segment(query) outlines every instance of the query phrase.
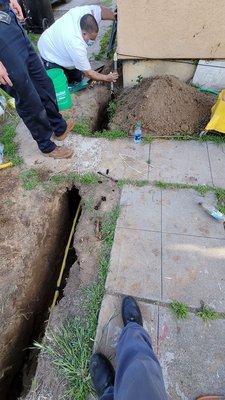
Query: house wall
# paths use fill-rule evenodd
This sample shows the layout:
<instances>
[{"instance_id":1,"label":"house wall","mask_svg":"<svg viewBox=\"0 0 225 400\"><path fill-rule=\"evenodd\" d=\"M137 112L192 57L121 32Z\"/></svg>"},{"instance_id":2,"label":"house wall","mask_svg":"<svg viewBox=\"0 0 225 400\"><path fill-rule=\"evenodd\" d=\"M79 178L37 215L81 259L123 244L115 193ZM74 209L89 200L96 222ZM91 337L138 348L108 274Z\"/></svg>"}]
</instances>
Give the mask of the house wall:
<instances>
[{"instance_id":1,"label":"house wall","mask_svg":"<svg viewBox=\"0 0 225 400\"><path fill-rule=\"evenodd\" d=\"M117 0L118 12L118 54L120 58L139 58L162 59L221 59L225 59L225 0L220 0Z\"/></svg>"}]
</instances>

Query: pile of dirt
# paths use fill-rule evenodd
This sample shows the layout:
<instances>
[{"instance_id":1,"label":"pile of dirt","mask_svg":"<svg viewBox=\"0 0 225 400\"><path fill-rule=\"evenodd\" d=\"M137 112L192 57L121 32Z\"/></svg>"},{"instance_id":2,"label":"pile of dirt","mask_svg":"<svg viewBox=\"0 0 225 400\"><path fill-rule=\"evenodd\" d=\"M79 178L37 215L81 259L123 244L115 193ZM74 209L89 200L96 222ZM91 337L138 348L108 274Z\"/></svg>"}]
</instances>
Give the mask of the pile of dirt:
<instances>
[{"instance_id":1,"label":"pile of dirt","mask_svg":"<svg viewBox=\"0 0 225 400\"><path fill-rule=\"evenodd\" d=\"M145 79L137 86L122 93L118 99L118 103L116 112L110 123L110 129L121 129L131 133L137 121L141 121L144 134L148 133L154 136L170 136L176 134L194 134L202 130L208 122L211 112L211 108L215 101L214 95L200 93L194 88L182 82L174 76L159 76L153 79Z\"/></svg>"}]
</instances>

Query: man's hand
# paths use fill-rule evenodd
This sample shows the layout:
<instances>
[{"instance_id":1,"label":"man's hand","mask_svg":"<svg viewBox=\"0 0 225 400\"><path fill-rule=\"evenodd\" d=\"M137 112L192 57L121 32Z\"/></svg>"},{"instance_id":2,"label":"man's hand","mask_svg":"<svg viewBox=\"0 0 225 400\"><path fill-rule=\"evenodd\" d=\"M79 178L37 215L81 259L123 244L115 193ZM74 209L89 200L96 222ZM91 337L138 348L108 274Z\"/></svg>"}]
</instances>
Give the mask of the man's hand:
<instances>
[{"instance_id":1,"label":"man's hand","mask_svg":"<svg viewBox=\"0 0 225 400\"><path fill-rule=\"evenodd\" d=\"M0 61L0 84L4 85L8 85L12 87L13 85L9 77L6 69L2 63Z\"/></svg>"},{"instance_id":2,"label":"man's hand","mask_svg":"<svg viewBox=\"0 0 225 400\"><path fill-rule=\"evenodd\" d=\"M117 80L119 76L117 72L111 72L107 75L106 76L106 80L107 82L111 82L115 83Z\"/></svg>"},{"instance_id":3,"label":"man's hand","mask_svg":"<svg viewBox=\"0 0 225 400\"><path fill-rule=\"evenodd\" d=\"M24 20L24 18L22 10L17 0L10 0L10 5L11 9L15 12L16 15L19 20Z\"/></svg>"}]
</instances>

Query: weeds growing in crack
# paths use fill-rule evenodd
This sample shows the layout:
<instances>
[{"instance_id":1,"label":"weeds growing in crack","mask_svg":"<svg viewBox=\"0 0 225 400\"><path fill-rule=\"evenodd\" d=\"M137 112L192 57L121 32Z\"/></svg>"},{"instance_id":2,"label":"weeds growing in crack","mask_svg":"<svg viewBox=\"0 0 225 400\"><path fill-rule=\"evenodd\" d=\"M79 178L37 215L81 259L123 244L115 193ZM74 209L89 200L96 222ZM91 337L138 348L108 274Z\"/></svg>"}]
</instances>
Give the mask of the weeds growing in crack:
<instances>
[{"instance_id":1,"label":"weeds growing in crack","mask_svg":"<svg viewBox=\"0 0 225 400\"><path fill-rule=\"evenodd\" d=\"M197 316L198 316L206 322L210 320L214 320L219 318L219 314L217 312L206 305L204 304L201 309L197 312Z\"/></svg>"},{"instance_id":2,"label":"weeds growing in crack","mask_svg":"<svg viewBox=\"0 0 225 400\"><path fill-rule=\"evenodd\" d=\"M124 185L131 185L137 187L142 187L147 186L149 185L149 181L147 180L139 180L125 179L121 179L117 181L117 185L119 188L123 188Z\"/></svg>"},{"instance_id":3,"label":"weeds growing in crack","mask_svg":"<svg viewBox=\"0 0 225 400\"><path fill-rule=\"evenodd\" d=\"M96 282L89 287L84 289L82 303L82 316L77 317L69 320L55 332L51 332L46 335L46 341L42 344L36 344L36 346L49 356L55 366L62 375L67 380L68 390L64 397L75 400L85 400L92 391L91 382L88 371L88 367L92 351L93 344L95 338L99 312L104 293L106 280L116 225L116 222L119 216L119 206L110 211L106 216L103 221L101 230L102 242L101 254L99 262L98 273L98 278Z\"/></svg>"},{"instance_id":4,"label":"weeds growing in crack","mask_svg":"<svg viewBox=\"0 0 225 400\"><path fill-rule=\"evenodd\" d=\"M178 319L186 319L188 315L188 306L185 304L176 300L175 300L170 304L170 308L172 312L176 317Z\"/></svg>"},{"instance_id":5,"label":"weeds growing in crack","mask_svg":"<svg viewBox=\"0 0 225 400\"><path fill-rule=\"evenodd\" d=\"M155 186L161 189L192 189L194 190L202 196L209 192L213 192L214 193L217 200L217 208L223 213L225 213L225 189L208 185L194 185L188 184L174 183L170 183L159 181L155 181Z\"/></svg>"}]
</instances>

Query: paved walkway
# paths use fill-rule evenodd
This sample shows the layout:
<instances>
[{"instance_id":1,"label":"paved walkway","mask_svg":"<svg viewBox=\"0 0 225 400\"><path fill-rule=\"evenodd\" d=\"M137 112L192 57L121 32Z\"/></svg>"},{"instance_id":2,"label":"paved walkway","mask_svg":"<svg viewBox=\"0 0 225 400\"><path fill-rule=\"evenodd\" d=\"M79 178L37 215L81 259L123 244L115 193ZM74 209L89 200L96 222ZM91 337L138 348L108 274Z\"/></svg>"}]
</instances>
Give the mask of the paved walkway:
<instances>
[{"instance_id":1,"label":"paved walkway","mask_svg":"<svg viewBox=\"0 0 225 400\"><path fill-rule=\"evenodd\" d=\"M20 153L24 160L26 166L31 167L35 166L49 169L56 173L63 172L76 171L80 173L101 171L105 173L108 168L110 176L117 179L128 179L147 180L151 181L160 180L168 182L173 182L195 184L207 184L221 187L225 187L224 170L225 172L225 145L218 146L212 143L201 143L194 141L155 141L151 144L134 144L133 139L111 141L80 136L76 134L72 134L64 143L74 148L74 157L70 160L54 160L46 158L39 152L37 146L26 127L21 122L18 128L17 140L20 146Z\"/></svg>"},{"instance_id":2,"label":"paved walkway","mask_svg":"<svg viewBox=\"0 0 225 400\"><path fill-rule=\"evenodd\" d=\"M201 301L218 311L225 311L225 235L223 226L210 218L197 204L198 196L194 190L157 190L149 187L139 188L127 186L123 189L121 200L121 215L118 221L112 253L110 268L106 284L106 293L100 314L95 347L114 359L115 346L122 324L120 313L121 296L128 293L139 300L144 319L144 326L151 335L155 349L161 361L168 395L171 400L190 400L201 394L214 393L225 394L225 320L221 319L205 323L191 311L187 320L177 320L171 313L167 305L174 299L186 303L189 307L200 308ZM213 201L212 194L208 200Z\"/></svg>"}]
</instances>

